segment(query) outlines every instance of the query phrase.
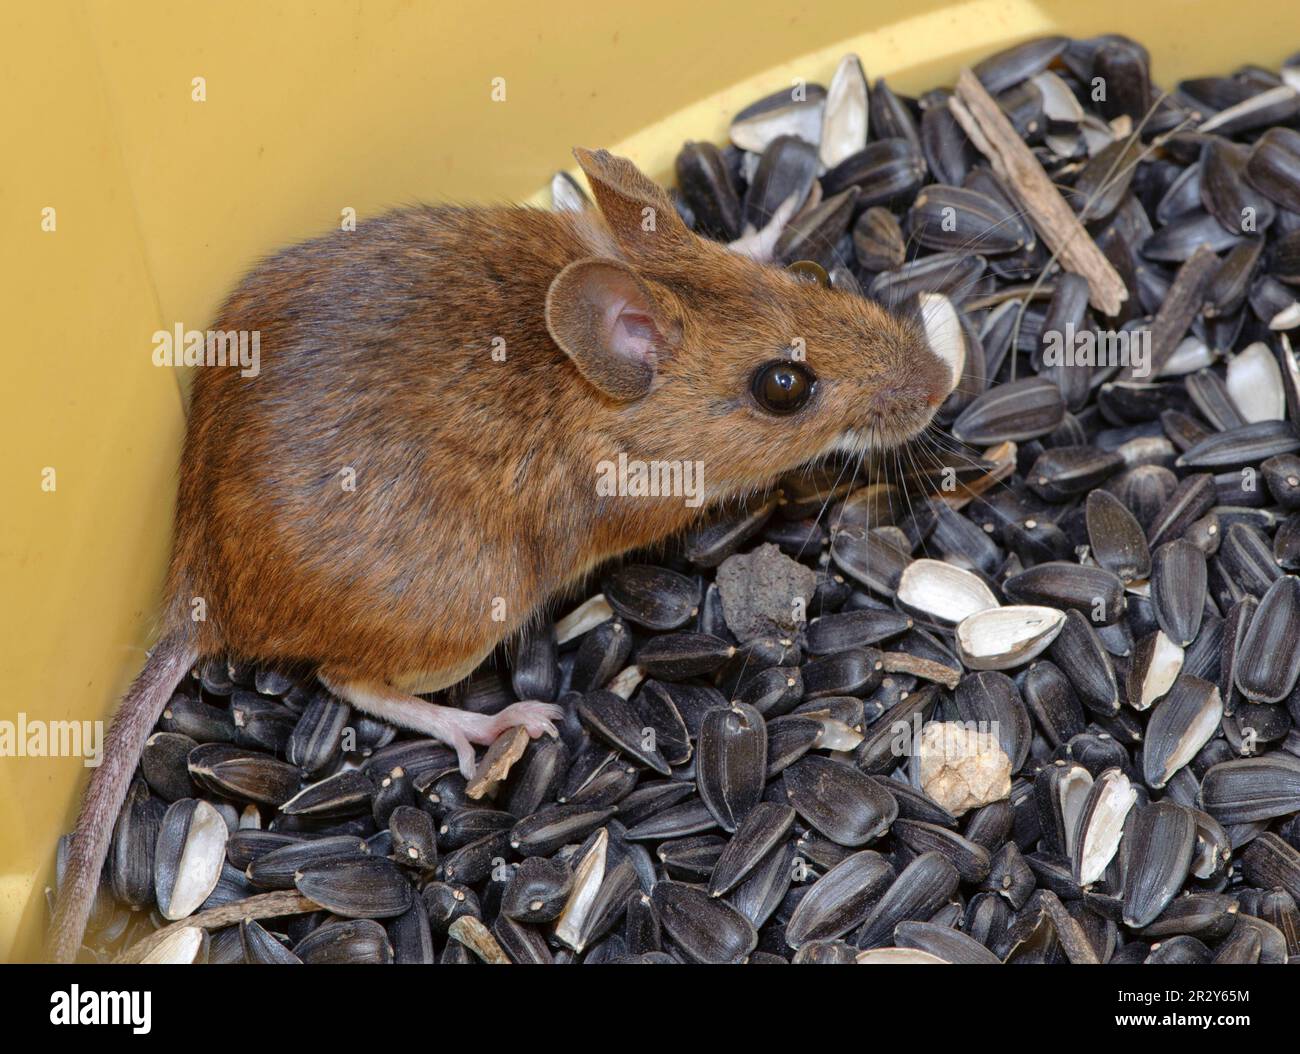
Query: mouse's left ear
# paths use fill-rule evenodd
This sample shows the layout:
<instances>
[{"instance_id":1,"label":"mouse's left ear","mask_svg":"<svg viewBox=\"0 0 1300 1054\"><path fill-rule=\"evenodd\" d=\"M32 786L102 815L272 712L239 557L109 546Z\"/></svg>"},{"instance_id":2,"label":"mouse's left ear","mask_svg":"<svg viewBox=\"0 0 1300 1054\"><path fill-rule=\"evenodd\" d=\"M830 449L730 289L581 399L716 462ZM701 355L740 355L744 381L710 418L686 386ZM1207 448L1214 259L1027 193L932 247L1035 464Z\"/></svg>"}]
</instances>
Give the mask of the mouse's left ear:
<instances>
[{"instance_id":1,"label":"mouse's left ear","mask_svg":"<svg viewBox=\"0 0 1300 1054\"><path fill-rule=\"evenodd\" d=\"M657 363L676 348L681 338L681 323L669 306L658 299L643 280L622 261L594 257L576 261L565 267L549 286L545 312L550 335L574 363L583 377L605 394L620 400L632 400L645 395L653 384Z\"/></svg>"},{"instance_id":2,"label":"mouse's left ear","mask_svg":"<svg viewBox=\"0 0 1300 1054\"><path fill-rule=\"evenodd\" d=\"M574 154L587 177L606 224L624 251L634 255L652 255L658 252L676 252L690 241L690 234L665 191L629 160L602 149L594 151L575 147Z\"/></svg>"}]
</instances>

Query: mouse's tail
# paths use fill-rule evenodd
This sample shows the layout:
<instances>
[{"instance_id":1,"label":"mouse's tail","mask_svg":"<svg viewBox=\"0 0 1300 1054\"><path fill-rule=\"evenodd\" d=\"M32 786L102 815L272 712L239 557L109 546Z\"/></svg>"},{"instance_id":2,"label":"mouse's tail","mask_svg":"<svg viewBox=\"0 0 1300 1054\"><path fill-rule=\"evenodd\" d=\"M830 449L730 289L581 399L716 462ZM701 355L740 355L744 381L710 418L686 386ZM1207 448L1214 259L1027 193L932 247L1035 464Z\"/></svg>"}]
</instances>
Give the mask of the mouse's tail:
<instances>
[{"instance_id":1,"label":"mouse's tail","mask_svg":"<svg viewBox=\"0 0 1300 1054\"><path fill-rule=\"evenodd\" d=\"M72 962L79 951L108 850L114 826L145 743L175 689L198 657L198 649L182 633L175 631L161 638L117 710L105 741L102 763L92 771L69 850L46 946L46 958L55 962Z\"/></svg>"}]
</instances>

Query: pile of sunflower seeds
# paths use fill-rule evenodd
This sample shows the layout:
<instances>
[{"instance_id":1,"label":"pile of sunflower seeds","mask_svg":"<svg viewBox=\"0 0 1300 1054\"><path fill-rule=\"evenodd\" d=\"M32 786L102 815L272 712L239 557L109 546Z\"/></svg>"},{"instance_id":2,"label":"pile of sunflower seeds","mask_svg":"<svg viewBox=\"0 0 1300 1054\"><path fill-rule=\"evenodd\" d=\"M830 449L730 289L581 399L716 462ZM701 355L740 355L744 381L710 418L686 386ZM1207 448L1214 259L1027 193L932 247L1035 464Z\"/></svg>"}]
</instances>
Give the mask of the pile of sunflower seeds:
<instances>
[{"instance_id":1,"label":"pile of sunflower seeds","mask_svg":"<svg viewBox=\"0 0 1300 1054\"><path fill-rule=\"evenodd\" d=\"M558 739L503 736L467 784L451 750L351 712L307 677L208 662L169 703L117 825L86 955L215 962L1288 962L1300 944L1300 431L1300 374L1287 337L1300 322L1300 58L1277 73L1256 67L1153 89L1146 50L1123 37L1030 40L974 68L1130 294L1115 317L1091 308L1088 280L1059 268L1011 188L966 137L943 89L906 99L846 58L828 89L808 83L758 101L735 117L728 147L687 143L677 160L679 211L700 234L741 245L765 244L777 264L813 260L834 287L904 310L947 313L961 378L930 435L874 464L835 462L806 470L667 547L614 568L586 602L541 626L450 695L468 710L491 713L518 699L558 700L567 713ZM185 926L214 909L280 890L307 898L293 913ZM556 207L584 207L577 185L557 176Z\"/></svg>"}]
</instances>

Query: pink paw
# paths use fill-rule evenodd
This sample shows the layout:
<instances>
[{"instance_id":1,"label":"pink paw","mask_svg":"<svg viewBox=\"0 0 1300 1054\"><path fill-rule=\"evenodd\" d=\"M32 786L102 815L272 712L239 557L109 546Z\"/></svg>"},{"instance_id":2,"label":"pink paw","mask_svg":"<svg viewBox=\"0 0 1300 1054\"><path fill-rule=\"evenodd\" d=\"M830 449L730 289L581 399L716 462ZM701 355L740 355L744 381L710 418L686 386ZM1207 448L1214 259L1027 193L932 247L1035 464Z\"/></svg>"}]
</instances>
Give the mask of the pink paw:
<instances>
[{"instance_id":1,"label":"pink paw","mask_svg":"<svg viewBox=\"0 0 1300 1054\"><path fill-rule=\"evenodd\" d=\"M475 751L470 739L463 735L459 735L443 740L457 752L459 772L468 781L472 778L476 768L476 760Z\"/></svg>"},{"instance_id":2,"label":"pink paw","mask_svg":"<svg viewBox=\"0 0 1300 1054\"><path fill-rule=\"evenodd\" d=\"M554 723L563 717L563 710L558 705L535 701L528 701L512 704L493 717L491 740L512 727L523 726L533 739L545 734L555 737L559 734Z\"/></svg>"}]
</instances>

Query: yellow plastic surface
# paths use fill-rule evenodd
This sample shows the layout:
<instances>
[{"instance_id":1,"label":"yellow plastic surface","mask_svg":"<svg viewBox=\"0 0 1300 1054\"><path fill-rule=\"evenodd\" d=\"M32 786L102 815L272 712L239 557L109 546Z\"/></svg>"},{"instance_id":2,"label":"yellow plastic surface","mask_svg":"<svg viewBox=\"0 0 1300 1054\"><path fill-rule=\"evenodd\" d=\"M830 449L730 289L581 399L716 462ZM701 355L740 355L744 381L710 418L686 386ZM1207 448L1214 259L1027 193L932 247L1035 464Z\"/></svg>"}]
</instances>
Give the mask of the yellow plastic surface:
<instances>
[{"instance_id":1,"label":"yellow plastic surface","mask_svg":"<svg viewBox=\"0 0 1300 1054\"><path fill-rule=\"evenodd\" d=\"M1157 80L1228 70L1247 60L1272 65L1300 46L1300 6L1289 0L1247 5L1216 0L876 2L869 0L738 0L734 5L668 0L637 4L563 0L458 4L393 0L356 2L11 0L0 14L5 53L0 72L0 301L3 305L3 413L0 417L0 721L106 718L144 659L167 551L183 398L176 374L151 365L153 331L176 325L205 329L223 295L260 255L338 224L343 209L354 208L362 221L389 206L417 200L496 201L525 199L570 159L573 144L614 147L662 178L684 138L723 140L729 113L798 77L825 82L843 52L857 51L869 73L913 93L951 80L961 65L1016 40L1043 33L1127 32L1151 48ZM87 772L78 758L41 759L0 757L0 959L36 956L55 841L71 824ZM41 229L45 208L55 209L55 230ZM494 78L504 78L505 101L493 101ZM192 98L197 77L205 78L206 102Z\"/></svg>"}]
</instances>

